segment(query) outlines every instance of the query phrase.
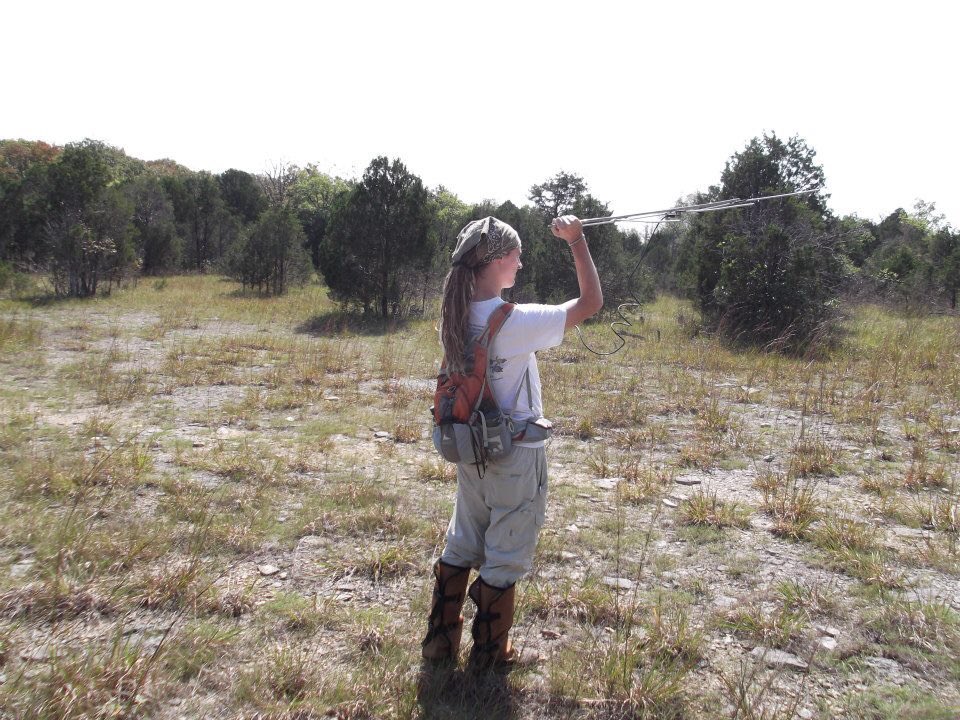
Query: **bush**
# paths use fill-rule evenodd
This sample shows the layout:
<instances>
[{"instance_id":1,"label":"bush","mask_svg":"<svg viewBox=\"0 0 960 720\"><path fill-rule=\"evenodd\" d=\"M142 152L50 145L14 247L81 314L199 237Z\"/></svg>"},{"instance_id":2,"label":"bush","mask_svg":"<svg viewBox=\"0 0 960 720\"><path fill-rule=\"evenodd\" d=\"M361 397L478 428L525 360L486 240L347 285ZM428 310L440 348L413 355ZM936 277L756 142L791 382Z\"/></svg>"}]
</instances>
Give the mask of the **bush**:
<instances>
[{"instance_id":1,"label":"bush","mask_svg":"<svg viewBox=\"0 0 960 720\"><path fill-rule=\"evenodd\" d=\"M256 287L259 292L276 295L284 294L291 283L302 284L309 276L312 269L309 257L304 248L304 234L299 222L291 210L284 208L275 208L265 212L246 236L235 245L227 259L227 270L230 275L251 289Z\"/></svg>"},{"instance_id":2,"label":"bush","mask_svg":"<svg viewBox=\"0 0 960 720\"><path fill-rule=\"evenodd\" d=\"M848 266L837 234L828 232L828 217L822 199L816 194L763 202L751 207L696 216L691 226L697 272L694 296L707 322L730 341L801 355L819 349L833 334L838 305L837 297ZM822 186L824 180L821 168L813 164L814 152L796 137L785 143L772 135L752 140L744 151L730 159L722 177L722 187L713 189L711 199L748 198Z\"/></svg>"}]
</instances>

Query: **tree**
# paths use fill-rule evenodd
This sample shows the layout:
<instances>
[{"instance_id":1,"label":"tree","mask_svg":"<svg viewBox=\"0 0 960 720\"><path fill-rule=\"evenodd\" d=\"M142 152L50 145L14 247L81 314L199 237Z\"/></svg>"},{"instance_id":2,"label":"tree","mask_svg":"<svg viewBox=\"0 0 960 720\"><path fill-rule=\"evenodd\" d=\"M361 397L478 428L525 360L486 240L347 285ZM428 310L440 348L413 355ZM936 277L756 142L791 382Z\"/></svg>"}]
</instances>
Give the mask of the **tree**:
<instances>
[{"instance_id":1,"label":"tree","mask_svg":"<svg viewBox=\"0 0 960 720\"><path fill-rule=\"evenodd\" d=\"M827 232L828 213L822 191L824 176L822 168L814 163L815 151L797 136L784 143L774 134L753 139L728 161L721 177L721 187L711 188L709 199L744 198L816 188L815 194L763 202L752 207L695 215L689 232L695 245L696 273L694 295L706 321L731 341L797 353L816 350L833 328L837 296L847 268L838 234Z\"/></svg>"},{"instance_id":2,"label":"tree","mask_svg":"<svg viewBox=\"0 0 960 720\"><path fill-rule=\"evenodd\" d=\"M531 277L538 301L546 302L559 302L567 299L577 292L578 286L572 258L559 255L557 251L556 240L549 231L549 226L553 218L572 212L578 203L582 204L587 191L587 185L581 176L561 171L542 183L531 186L528 196L539 214L539 227L527 237L528 243L524 251L526 274Z\"/></svg>"},{"instance_id":3,"label":"tree","mask_svg":"<svg viewBox=\"0 0 960 720\"><path fill-rule=\"evenodd\" d=\"M223 200L227 209L245 224L249 224L256 221L267 205L267 200L256 177L241 170L229 169L216 177Z\"/></svg>"},{"instance_id":4,"label":"tree","mask_svg":"<svg viewBox=\"0 0 960 720\"><path fill-rule=\"evenodd\" d=\"M296 165L282 162L275 164L266 172L257 178L263 193L271 207L281 207L286 206L292 186L296 183L299 173L299 169Z\"/></svg>"},{"instance_id":5,"label":"tree","mask_svg":"<svg viewBox=\"0 0 960 720\"><path fill-rule=\"evenodd\" d=\"M126 189L132 208L132 222L135 232L134 238L139 263L143 273L147 275L155 275L172 271L179 267L182 251L182 242L176 233L176 229L173 205L164 191L160 181L152 175L145 175L126 185Z\"/></svg>"},{"instance_id":6,"label":"tree","mask_svg":"<svg viewBox=\"0 0 960 720\"><path fill-rule=\"evenodd\" d=\"M565 214L572 213L582 218L607 216L611 214L608 205L591 195L584 179L578 175L561 171L543 183L531 187L529 196L539 214L540 222L536 233L531 233L530 262L538 299L545 302L559 302L576 296L579 291L575 266L570 253L561 253L556 239L548 229L553 218ZM625 251L625 234L612 224L595 226L587 231L592 255L602 281L605 299L611 307L633 299L639 289L638 279L629 277L639 255Z\"/></svg>"},{"instance_id":7,"label":"tree","mask_svg":"<svg viewBox=\"0 0 960 720\"><path fill-rule=\"evenodd\" d=\"M227 263L229 273L246 287L255 288L262 293L278 295L286 292L290 284L303 284L310 274L310 261L303 247L304 232L291 208L268 208L250 230L230 251Z\"/></svg>"},{"instance_id":8,"label":"tree","mask_svg":"<svg viewBox=\"0 0 960 720\"><path fill-rule=\"evenodd\" d=\"M950 308L955 310L957 306L958 291L960 291L960 233L951 231L948 225L940 229L933 237L931 243L931 256L933 267L935 268L934 277L940 288L946 295Z\"/></svg>"},{"instance_id":9,"label":"tree","mask_svg":"<svg viewBox=\"0 0 960 720\"><path fill-rule=\"evenodd\" d=\"M295 212L303 228L305 236L305 246L309 253L315 269L320 268L320 247L328 228L331 213L338 200L345 196L353 185L340 177L332 177L321 172L313 165L309 165L304 169L299 171L295 180L288 192L288 204Z\"/></svg>"},{"instance_id":10,"label":"tree","mask_svg":"<svg viewBox=\"0 0 960 720\"><path fill-rule=\"evenodd\" d=\"M878 244L876 232L876 227L872 222L861 219L855 215L849 215L839 219L835 226L841 240L844 254L856 268L862 268L865 262L876 249Z\"/></svg>"},{"instance_id":11,"label":"tree","mask_svg":"<svg viewBox=\"0 0 960 720\"><path fill-rule=\"evenodd\" d=\"M105 278L118 279L130 268L135 258L132 248L131 208L126 197L114 182L115 173L119 167L125 175L129 164L116 160L120 151L95 141L87 140L79 143L67 145L58 159L49 169L49 213L45 229L50 248L50 270L56 294L86 297L96 294L99 282Z\"/></svg>"},{"instance_id":12,"label":"tree","mask_svg":"<svg viewBox=\"0 0 960 720\"><path fill-rule=\"evenodd\" d=\"M587 187L582 177L561 170L542 184L531 186L529 197L539 211L549 220L564 214L568 214L573 208L577 201L581 199L587 191Z\"/></svg>"},{"instance_id":13,"label":"tree","mask_svg":"<svg viewBox=\"0 0 960 720\"><path fill-rule=\"evenodd\" d=\"M12 260L25 265L39 265L45 263L47 250L45 241L44 228L48 212L47 195L48 169L60 154L61 149L46 143L21 140L0 140L0 259Z\"/></svg>"},{"instance_id":14,"label":"tree","mask_svg":"<svg viewBox=\"0 0 960 720\"><path fill-rule=\"evenodd\" d=\"M953 268L952 232L943 215L936 212L935 204L919 200L911 214L900 207L871 229L874 240L871 246L871 253L863 264L866 276L872 283L874 290L900 302L916 306L922 306L937 302L938 295L946 295L948 302L955 303Z\"/></svg>"},{"instance_id":15,"label":"tree","mask_svg":"<svg viewBox=\"0 0 960 720\"><path fill-rule=\"evenodd\" d=\"M184 239L184 258L186 265L204 273L223 256L237 235L239 221L235 220L225 208L218 181L208 172L187 173L162 177L163 187L172 201L179 235Z\"/></svg>"},{"instance_id":16,"label":"tree","mask_svg":"<svg viewBox=\"0 0 960 720\"><path fill-rule=\"evenodd\" d=\"M410 173L399 160L390 161L382 156L373 160L367 168L361 181L334 209L329 228L321 244L319 255L321 269L333 296L339 300L358 302L368 313L376 305L382 318L401 313L407 300L416 295L425 270L429 266L437 240L431 232L434 205L420 178Z\"/></svg>"},{"instance_id":17,"label":"tree","mask_svg":"<svg viewBox=\"0 0 960 720\"><path fill-rule=\"evenodd\" d=\"M429 263L424 265L419 310L422 313L426 311L427 295L441 288L443 279L450 268L450 261L460 230L473 218L472 207L463 202L453 193L443 186L439 186L431 193L433 202L433 215L431 223L431 236L435 238L436 246Z\"/></svg>"}]
</instances>

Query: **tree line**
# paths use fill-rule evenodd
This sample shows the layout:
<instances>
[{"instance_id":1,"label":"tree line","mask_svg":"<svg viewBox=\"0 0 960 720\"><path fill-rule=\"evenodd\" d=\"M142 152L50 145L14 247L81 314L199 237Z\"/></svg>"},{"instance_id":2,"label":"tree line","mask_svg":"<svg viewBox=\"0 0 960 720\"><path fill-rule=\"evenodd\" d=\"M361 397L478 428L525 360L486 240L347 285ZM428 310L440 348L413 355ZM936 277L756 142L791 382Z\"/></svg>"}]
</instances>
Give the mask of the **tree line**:
<instances>
[{"instance_id":1,"label":"tree line","mask_svg":"<svg viewBox=\"0 0 960 720\"><path fill-rule=\"evenodd\" d=\"M170 160L142 161L100 141L86 140L61 147L34 141L0 140L0 285L12 283L23 272L46 272L55 295L87 297L133 278L183 272L222 273L263 294L278 294L319 274L335 300L385 318L421 312L437 293L459 230L470 219L492 214L515 226L524 242L524 270L512 292L512 300L551 302L568 298L577 291L575 269L549 232L550 219L571 212L582 217L610 215L609 205L592 195L583 177L563 171L531 187L527 206L491 200L469 205L442 186L431 190L398 159L374 158L360 178L346 179L325 174L315 166L280 165L258 175L233 168L219 174L191 170ZM783 140L772 133L753 139L727 162L716 187L676 201L680 205L814 189L813 194L708 214L686 214L629 231L607 224L588 231L609 307L630 300L644 301L658 288L692 296L707 322L733 340L801 353L830 335L840 296L854 294L914 305L956 308L960 276L960 236L931 203L920 202L909 212L899 207L879 222L832 214L823 191L825 177L812 149L799 137Z\"/></svg>"}]
</instances>

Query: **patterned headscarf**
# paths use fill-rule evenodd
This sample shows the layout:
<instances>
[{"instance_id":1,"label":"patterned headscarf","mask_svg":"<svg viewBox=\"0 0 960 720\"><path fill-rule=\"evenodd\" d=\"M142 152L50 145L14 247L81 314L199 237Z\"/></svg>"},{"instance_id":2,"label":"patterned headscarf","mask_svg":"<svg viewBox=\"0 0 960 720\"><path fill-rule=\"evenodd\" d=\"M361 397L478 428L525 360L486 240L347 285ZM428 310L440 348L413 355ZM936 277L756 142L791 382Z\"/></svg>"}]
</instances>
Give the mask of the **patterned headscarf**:
<instances>
[{"instance_id":1,"label":"patterned headscarf","mask_svg":"<svg viewBox=\"0 0 960 720\"><path fill-rule=\"evenodd\" d=\"M518 233L509 225L489 215L488 217L468 223L459 233L456 247L452 255L453 264L464 264L464 258L475 247L480 245L481 258L476 267L485 265L493 260L506 255L515 248L520 247L520 239Z\"/></svg>"}]
</instances>

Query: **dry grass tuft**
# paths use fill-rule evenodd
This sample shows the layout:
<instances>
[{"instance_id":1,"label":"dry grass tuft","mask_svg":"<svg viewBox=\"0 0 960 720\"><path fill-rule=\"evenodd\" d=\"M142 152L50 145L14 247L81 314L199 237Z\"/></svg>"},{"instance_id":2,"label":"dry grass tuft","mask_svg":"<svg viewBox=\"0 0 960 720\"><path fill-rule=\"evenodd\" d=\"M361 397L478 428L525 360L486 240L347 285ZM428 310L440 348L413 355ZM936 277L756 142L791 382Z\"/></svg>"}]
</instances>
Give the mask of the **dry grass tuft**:
<instances>
[{"instance_id":1,"label":"dry grass tuft","mask_svg":"<svg viewBox=\"0 0 960 720\"><path fill-rule=\"evenodd\" d=\"M704 526L719 528L733 527L740 528L749 528L749 510L734 502L727 502L720 499L716 491L710 492L701 488L692 496L682 502L678 510L678 514L680 522L687 525Z\"/></svg>"},{"instance_id":2,"label":"dry grass tuft","mask_svg":"<svg viewBox=\"0 0 960 720\"><path fill-rule=\"evenodd\" d=\"M771 532L778 536L798 540L806 537L812 524L816 521L820 514L814 483L802 483L795 477L789 474L780 474L764 470L755 483L763 495L761 509L773 518L774 522Z\"/></svg>"}]
</instances>

